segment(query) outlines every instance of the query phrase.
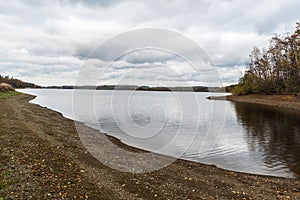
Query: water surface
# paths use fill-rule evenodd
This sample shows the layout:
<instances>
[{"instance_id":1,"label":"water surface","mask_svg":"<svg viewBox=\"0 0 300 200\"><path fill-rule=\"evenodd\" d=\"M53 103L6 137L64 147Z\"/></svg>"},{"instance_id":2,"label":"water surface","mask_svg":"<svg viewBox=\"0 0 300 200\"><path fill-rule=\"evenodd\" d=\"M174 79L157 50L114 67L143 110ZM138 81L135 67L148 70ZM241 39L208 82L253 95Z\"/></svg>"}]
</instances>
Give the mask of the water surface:
<instances>
[{"instance_id":1,"label":"water surface","mask_svg":"<svg viewBox=\"0 0 300 200\"><path fill-rule=\"evenodd\" d=\"M137 147L172 156L179 156L184 159L207 164L213 164L222 168L249 173L286 177L300 177L300 114L295 112L283 110L276 108L244 103L235 103L227 101L212 101L205 99L210 93L173 92L127 91L93 91L92 96L90 91L82 90L77 92L74 98L72 90L38 89L27 89L19 91L32 94L38 97L30 102L61 112L64 116L81 121L90 126L121 139L125 143ZM72 108L75 101L76 108Z\"/></svg>"}]
</instances>

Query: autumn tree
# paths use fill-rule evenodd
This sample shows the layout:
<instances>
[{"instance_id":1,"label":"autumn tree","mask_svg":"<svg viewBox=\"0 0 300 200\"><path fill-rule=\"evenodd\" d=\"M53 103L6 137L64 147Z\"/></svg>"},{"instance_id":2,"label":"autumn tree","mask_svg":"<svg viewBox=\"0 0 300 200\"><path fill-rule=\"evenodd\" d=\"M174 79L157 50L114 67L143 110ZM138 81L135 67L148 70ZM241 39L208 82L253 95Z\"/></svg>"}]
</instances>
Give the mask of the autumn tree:
<instances>
[{"instance_id":1,"label":"autumn tree","mask_svg":"<svg viewBox=\"0 0 300 200\"><path fill-rule=\"evenodd\" d=\"M269 45L267 49L260 49L255 46L253 50L250 55L248 67L248 70L245 74L240 80L239 83L233 92L236 94L240 94L263 93L269 94L274 93L296 93L300 91L300 23L297 23L295 32L291 34L288 33L283 37L276 35L271 39Z\"/></svg>"},{"instance_id":2,"label":"autumn tree","mask_svg":"<svg viewBox=\"0 0 300 200\"><path fill-rule=\"evenodd\" d=\"M15 88L38 88L41 86L34 85L36 84L24 82L18 79L12 78L14 77L4 76L0 75L0 83L6 83L11 85Z\"/></svg>"}]
</instances>

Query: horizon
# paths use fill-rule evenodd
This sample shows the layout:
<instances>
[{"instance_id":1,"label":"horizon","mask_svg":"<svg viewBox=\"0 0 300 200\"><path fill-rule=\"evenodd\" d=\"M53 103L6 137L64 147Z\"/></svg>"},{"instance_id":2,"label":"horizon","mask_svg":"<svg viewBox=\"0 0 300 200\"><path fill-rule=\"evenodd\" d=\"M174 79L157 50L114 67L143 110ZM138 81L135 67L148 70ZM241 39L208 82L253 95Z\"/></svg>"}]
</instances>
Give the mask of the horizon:
<instances>
[{"instance_id":1,"label":"horizon","mask_svg":"<svg viewBox=\"0 0 300 200\"><path fill-rule=\"evenodd\" d=\"M154 82L164 86L175 87L191 85L214 87L223 87L236 84L245 71L252 48L256 46L260 48L267 47L270 38L276 33L281 35L294 30L295 22L299 21L298 10L300 3L296 1L287 1L273 4L266 0L262 1L247 1L242 3L236 0L217 2L200 1L191 3L180 0L169 2L154 3L150 1L83 1L79 0L71 1L64 1L60 0L39 2L33 1L14 0L0 4L2 23L0 49L0 74L7 74L23 81L30 82L44 87L53 86L76 85L81 68L87 64L86 58L101 65L101 71L110 64L105 58L107 52L115 51L117 49L100 49L101 56L90 57L90 51L94 49L96 44L102 44L125 33L146 28L166 29L178 33L196 43L210 59L217 74L209 74L204 78L191 69L187 62L171 52L145 49L126 54L118 60L114 60L112 67L97 79L101 85L117 85L121 79L122 85L146 85L150 82ZM174 42L173 47L180 46L189 56L194 53L178 40ZM208 68L205 64L198 66L205 72ZM157 38L162 43L166 42L165 38ZM149 36L145 36L149 41L153 38ZM122 46L122 40L117 44ZM123 79L124 74L130 74ZM137 38L132 38L133 43ZM289 9L289 13L284 12ZM220 14L215 15L216 11Z\"/></svg>"}]
</instances>

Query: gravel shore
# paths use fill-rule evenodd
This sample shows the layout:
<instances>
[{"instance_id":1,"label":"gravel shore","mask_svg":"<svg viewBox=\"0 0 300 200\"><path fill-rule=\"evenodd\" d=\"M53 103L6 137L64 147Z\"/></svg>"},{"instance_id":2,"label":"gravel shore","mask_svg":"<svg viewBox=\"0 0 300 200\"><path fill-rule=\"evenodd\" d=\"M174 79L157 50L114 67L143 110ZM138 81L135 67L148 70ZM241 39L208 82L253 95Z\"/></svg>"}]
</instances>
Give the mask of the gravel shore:
<instances>
[{"instance_id":1,"label":"gravel shore","mask_svg":"<svg viewBox=\"0 0 300 200\"><path fill-rule=\"evenodd\" d=\"M253 103L258 104L275 107L287 109L297 110L300 111L300 97L298 97L294 95L268 95L258 94L255 94L251 95L238 95L220 96L216 96L208 97L209 99L214 100L227 100L235 102Z\"/></svg>"},{"instance_id":2,"label":"gravel shore","mask_svg":"<svg viewBox=\"0 0 300 200\"><path fill-rule=\"evenodd\" d=\"M103 164L89 154L81 142L75 128L74 121L64 118L60 113L27 102L35 97L27 95L20 94L10 97L0 98L0 199L300 199L300 180L244 174L221 169L214 166L205 165L187 161L179 160L160 170L149 173L139 174L124 173L112 169ZM126 149L131 151L135 149L127 146L113 138L109 139ZM82 125L81 129L90 132L96 131ZM135 152L144 153L141 149ZM105 143L101 148L106 148Z\"/></svg>"}]
</instances>

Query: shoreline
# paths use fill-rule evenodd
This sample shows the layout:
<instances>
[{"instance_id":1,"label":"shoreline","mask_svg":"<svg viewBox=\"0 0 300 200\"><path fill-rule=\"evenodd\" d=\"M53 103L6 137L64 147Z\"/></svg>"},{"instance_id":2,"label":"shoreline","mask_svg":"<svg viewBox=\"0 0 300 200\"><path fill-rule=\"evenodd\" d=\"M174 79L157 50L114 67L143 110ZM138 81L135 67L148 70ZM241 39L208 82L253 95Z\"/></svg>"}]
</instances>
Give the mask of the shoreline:
<instances>
[{"instance_id":1,"label":"shoreline","mask_svg":"<svg viewBox=\"0 0 300 200\"><path fill-rule=\"evenodd\" d=\"M211 96L206 99L215 100L225 100L235 102L248 103L267 106L274 107L281 109L285 109L289 110L300 111L300 97L297 98L296 96L292 95L272 95L256 94L253 94L249 95L240 95L216 96Z\"/></svg>"},{"instance_id":2,"label":"shoreline","mask_svg":"<svg viewBox=\"0 0 300 200\"><path fill-rule=\"evenodd\" d=\"M160 170L144 174L133 174L116 171L102 164L88 153L79 138L73 120L63 117L61 113L27 102L34 97L30 95L20 94L9 98L1 99L0 114L1 125L0 129L1 143L1 149L0 153L1 163L0 183L4 185L1 190L0 197L11 198L66 198L82 197L82 199L182 199L243 199L253 199L260 198L267 199L300 197L300 186L299 179L292 179L258 175L254 175L221 169L214 166L197 163L191 161L179 160ZM144 151L124 144L118 139L108 136L112 142L129 151L137 151L143 153ZM81 126L86 132L96 132L91 127Z\"/></svg>"},{"instance_id":3,"label":"shoreline","mask_svg":"<svg viewBox=\"0 0 300 200\"><path fill-rule=\"evenodd\" d=\"M37 97L34 95L23 93L19 93L22 94L30 96L32 98L27 102L30 104L36 105L45 108L50 111L56 112L64 118L68 120L70 120L79 125L79 128L84 127L84 129L89 129L93 131L91 132L97 132L103 134L108 140L121 149L133 152L144 153L151 153L156 155L159 156L173 159L173 157L171 157L167 155L160 154L149 152L151 151L146 150L124 143L121 139L114 136L109 135L108 133L102 132L92 127L88 126L82 122L78 121L75 120L66 116L65 116L60 112L47 107L40 106L40 105L35 103L31 103L29 102ZM248 175L260 176L264 177L292 179L300 179L296 177L294 177L274 176L265 174L259 174L249 173L241 171L237 171L224 168L218 166L214 164L209 164L197 162L191 160L187 160L180 158L174 158L175 161L176 160L184 162L191 162L197 164L214 167L218 169L227 171L235 173L238 173ZM233 95L229 95L227 96L217 96L216 99L212 99L214 100L229 100L228 97L229 97ZM233 97L231 101L234 101Z\"/></svg>"}]
</instances>

